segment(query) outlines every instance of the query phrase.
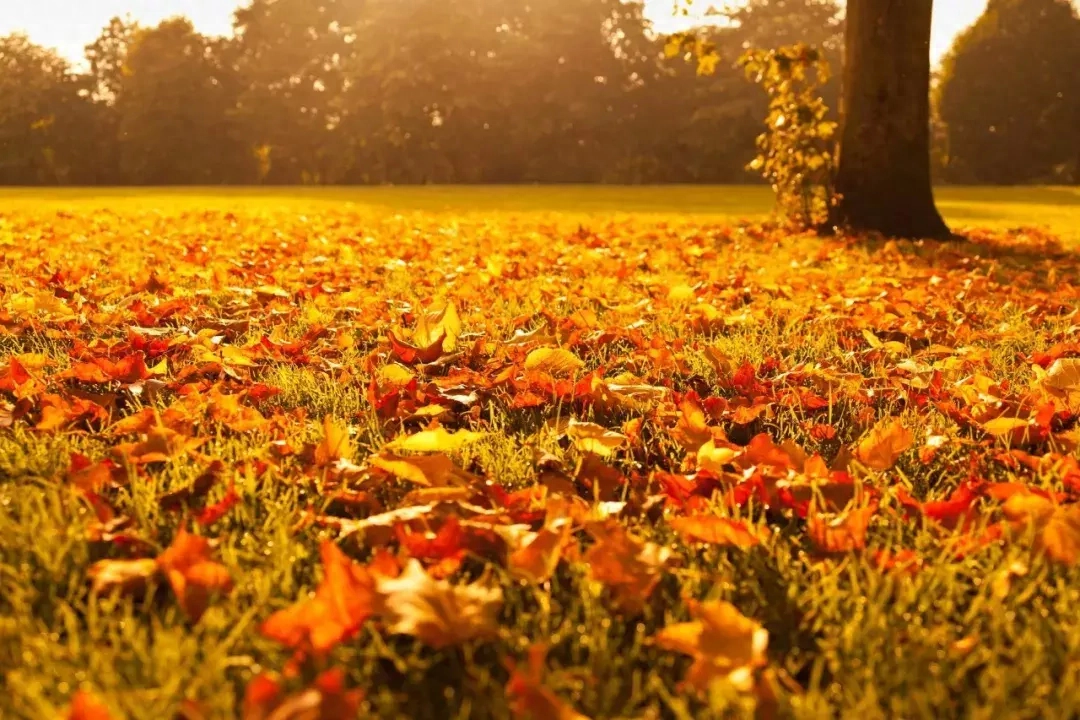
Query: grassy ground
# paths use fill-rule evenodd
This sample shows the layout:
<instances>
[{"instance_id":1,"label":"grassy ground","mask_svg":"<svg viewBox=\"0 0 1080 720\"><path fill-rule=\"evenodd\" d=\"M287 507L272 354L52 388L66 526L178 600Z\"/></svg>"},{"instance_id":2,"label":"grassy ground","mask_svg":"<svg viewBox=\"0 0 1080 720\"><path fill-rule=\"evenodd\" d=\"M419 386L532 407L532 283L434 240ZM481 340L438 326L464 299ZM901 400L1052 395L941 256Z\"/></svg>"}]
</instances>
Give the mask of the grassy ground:
<instances>
[{"instance_id":1,"label":"grassy ground","mask_svg":"<svg viewBox=\"0 0 1080 720\"><path fill-rule=\"evenodd\" d=\"M1076 190L943 190L940 200L951 221L996 227L949 245L798 236L732 223L767 210L767 197L754 189L431 189L6 193L0 205L0 717L53 718L100 703L111 717L386 717L390 718L1073 717L1080 713L1080 519L1072 502L1080 492L1080 346L1075 342L1080 275L1076 256L1043 232L1001 229L1039 223L1079 238Z\"/></svg>"},{"instance_id":2,"label":"grassy ground","mask_svg":"<svg viewBox=\"0 0 1080 720\"><path fill-rule=\"evenodd\" d=\"M0 210L47 206L81 210L107 208L159 210L166 209L215 208L319 207L351 203L361 207L382 208L401 212L498 213L687 214L718 220L762 219L772 211L772 194L766 187L740 186L583 187L579 186L506 187L432 187L316 188L256 188L76 189L72 190L12 189L0 191ZM950 222L960 226L978 226L1005 229L1024 226L1042 226L1072 238L1080 238L1080 187L1024 187L1020 188L942 187L937 192L940 208Z\"/></svg>"}]
</instances>

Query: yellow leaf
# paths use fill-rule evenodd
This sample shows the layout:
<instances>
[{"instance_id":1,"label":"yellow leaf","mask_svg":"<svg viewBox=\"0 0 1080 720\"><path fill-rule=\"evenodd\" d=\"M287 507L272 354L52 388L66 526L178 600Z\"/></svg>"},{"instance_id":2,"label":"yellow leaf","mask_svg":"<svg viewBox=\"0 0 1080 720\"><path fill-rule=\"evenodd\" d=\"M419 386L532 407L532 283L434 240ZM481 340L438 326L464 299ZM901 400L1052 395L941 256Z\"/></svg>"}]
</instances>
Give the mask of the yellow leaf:
<instances>
[{"instance_id":1,"label":"yellow leaf","mask_svg":"<svg viewBox=\"0 0 1080 720\"><path fill-rule=\"evenodd\" d=\"M1001 437L1011 435L1015 431L1029 428L1029 423L1026 419L1002 417L999 417L988 421L982 424L983 429L988 433L996 437Z\"/></svg>"},{"instance_id":2,"label":"yellow leaf","mask_svg":"<svg viewBox=\"0 0 1080 720\"><path fill-rule=\"evenodd\" d=\"M156 376L168 376L168 363L167 358L163 358L160 362L148 369L149 373Z\"/></svg>"},{"instance_id":3,"label":"yellow leaf","mask_svg":"<svg viewBox=\"0 0 1080 720\"><path fill-rule=\"evenodd\" d=\"M609 430L598 424L572 420L567 424L566 434L579 450L605 456L609 456L625 444L627 437L620 433Z\"/></svg>"},{"instance_id":4,"label":"yellow leaf","mask_svg":"<svg viewBox=\"0 0 1080 720\"><path fill-rule=\"evenodd\" d=\"M747 690L752 686L752 671L767 664L768 632L755 621L744 616L730 603L717 601L704 603L691 601L690 608L694 621L666 626L655 637L656 644L663 649L679 652L694 657L694 663L687 672L686 682L699 691L706 691L714 679L728 678L740 689Z\"/></svg>"},{"instance_id":5,"label":"yellow leaf","mask_svg":"<svg viewBox=\"0 0 1080 720\"><path fill-rule=\"evenodd\" d=\"M415 377L414 373L404 366L396 363L390 363L380 368L377 374L380 381L387 382L394 385L403 386L409 383Z\"/></svg>"},{"instance_id":6,"label":"yellow leaf","mask_svg":"<svg viewBox=\"0 0 1080 720\"><path fill-rule=\"evenodd\" d=\"M339 460L353 460L353 450L350 443L348 430L346 426L339 424L329 416L325 416L323 423L324 438L315 448L314 458L316 464L323 467L333 464Z\"/></svg>"},{"instance_id":7,"label":"yellow leaf","mask_svg":"<svg viewBox=\"0 0 1080 720\"><path fill-rule=\"evenodd\" d=\"M865 439L860 442L857 448L856 456L861 463L867 467L876 470L883 471L892 467L900 455L911 447L914 442L914 436L910 430L904 428L899 419L895 419L891 422L874 428Z\"/></svg>"},{"instance_id":8,"label":"yellow leaf","mask_svg":"<svg viewBox=\"0 0 1080 720\"><path fill-rule=\"evenodd\" d=\"M525 370L544 372L554 375L569 375L585 366L583 362L568 350L558 348L537 348L530 352L525 361Z\"/></svg>"},{"instance_id":9,"label":"yellow leaf","mask_svg":"<svg viewBox=\"0 0 1080 720\"><path fill-rule=\"evenodd\" d=\"M701 470L705 470L719 475L723 472L723 468L731 463L742 454L742 450L736 450L725 446L717 447L714 440L710 439L697 450L697 467Z\"/></svg>"},{"instance_id":10,"label":"yellow leaf","mask_svg":"<svg viewBox=\"0 0 1080 720\"><path fill-rule=\"evenodd\" d=\"M451 433L440 427L432 430L428 430L404 437L399 437L387 445L388 448L398 451L421 452L448 452L457 450L464 446L482 438L484 434L465 430Z\"/></svg>"},{"instance_id":11,"label":"yellow leaf","mask_svg":"<svg viewBox=\"0 0 1080 720\"><path fill-rule=\"evenodd\" d=\"M229 365L239 367L253 367L255 364L247 355L241 347L231 346L225 346L220 349L220 354L222 362Z\"/></svg>"},{"instance_id":12,"label":"yellow leaf","mask_svg":"<svg viewBox=\"0 0 1080 720\"><path fill-rule=\"evenodd\" d=\"M441 337L443 353L455 350L457 339L462 333L462 325L455 303L449 302L444 307L429 311L420 316L412 336L413 343L421 347L428 347Z\"/></svg>"},{"instance_id":13,"label":"yellow leaf","mask_svg":"<svg viewBox=\"0 0 1080 720\"><path fill-rule=\"evenodd\" d=\"M387 453L381 453L368 459L371 465L402 479L427 487L444 487L451 484L468 485L474 478L471 474L457 467L448 456L441 454L403 457Z\"/></svg>"},{"instance_id":14,"label":"yellow leaf","mask_svg":"<svg viewBox=\"0 0 1080 720\"><path fill-rule=\"evenodd\" d=\"M1056 390L1063 391L1080 388L1080 358L1059 358L1050 366L1042 380L1044 386Z\"/></svg>"},{"instance_id":15,"label":"yellow leaf","mask_svg":"<svg viewBox=\"0 0 1080 720\"><path fill-rule=\"evenodd\" d=\"M694 298L695 292L693 287L685 283L681 283L671 287L668 292L668 300L674 304L678 304L688 302Z\"/></svg>"}]
</instances>

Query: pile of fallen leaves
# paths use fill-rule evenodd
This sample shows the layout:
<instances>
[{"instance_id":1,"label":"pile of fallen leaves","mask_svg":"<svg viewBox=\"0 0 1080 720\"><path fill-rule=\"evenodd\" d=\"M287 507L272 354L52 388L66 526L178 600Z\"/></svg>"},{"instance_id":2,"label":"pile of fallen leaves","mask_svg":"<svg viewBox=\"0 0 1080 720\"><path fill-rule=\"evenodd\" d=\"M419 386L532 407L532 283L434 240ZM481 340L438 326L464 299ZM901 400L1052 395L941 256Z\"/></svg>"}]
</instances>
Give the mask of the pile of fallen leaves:
<instances>
[{"instance_id":1,"label":"pile of fallen leaves","mask_svg":"<svg viewBox=\"0 0 1080 720\"><path fill-rule=\"evenodd\" d=\"M972 236L969 243L943 246L787 236L764 229L639 220L570 225L558 219L491 220L324 210L306 215L28 213L3 218L0 230L0 432L11 438L61 437L70 444L60 473L34 481L56 484L75 504L92 562L83 567L81 603L129 602L144 622L175 607L193 632L246 581L239 536L274 521L318 551L321 567L302 570L314 582L253 609L254 632L279 652L239 663L246 689L234 709L245 718L342 718L370 712L365 687L350 687L341 649L403 636L430 653L451 653L504 678L507 701L519 718L579 718L572 678L549 682L553 637L511 634L522 587L557 605L562 574L580 578L606 614L651 628L642 642L677 663L682 681L668 691L693 703L717 702L717 688L763 717L772 715L814 679L791 668L757 615L734 601L729 578L701 561L710 552L767 556L826 572L855 558L902 584L931 567L1009 544L1029 553L997 586L1038 566L1074 566L1080 556L1080 349L1075 258L1038 232ZM121 717L85 673L69 685L71 719ZM293 499L287 517L268 514L260 498L287 492ZM203 717L196 687L175 710L183 717Z\"/></svg>"}]
</instances>

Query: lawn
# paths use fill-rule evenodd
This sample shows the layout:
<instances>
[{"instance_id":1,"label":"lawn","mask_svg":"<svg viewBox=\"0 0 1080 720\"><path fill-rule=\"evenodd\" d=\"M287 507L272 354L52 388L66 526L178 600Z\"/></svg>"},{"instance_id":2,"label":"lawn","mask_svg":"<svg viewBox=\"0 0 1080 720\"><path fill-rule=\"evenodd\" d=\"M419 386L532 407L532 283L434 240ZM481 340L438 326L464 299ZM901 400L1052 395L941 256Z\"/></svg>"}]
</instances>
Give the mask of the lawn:
<instances>
[{"instance_id":1,"label":"lawn","mask_svg":"<svg viewBox=\"0 0 1080 720\"><path fill-rule=\"evenodd\" d=\"M189 188L141 189L120 188L98 189L10 189L0 192L0 211L48 207L76 210L110 209L172 211L209 208L223 210L341 206L346 204L405 212L544 214L677 214L732 221L764 219L772 210L773 194L764 186L658 186L654 187L558 186L530 187L490 186L460 187L432 186L428 187L306 188ZM959 225L1006 229L1031 226L1048 227L1060 235L1080 239L1080 188L1074 187L944 187L937 190L939 204L948 221Z\"/></svg>"},{"instance_id":2,"label":"lawn","mask_svg":"<svg viewBox=\"0 0 1080 720\"><path fill-rule=\"evenodd\" d=\"M938 200L968 241L942 244L794 234L753 224L768 212L769 196L758 188L476 188L329 190L7 191L0 204L0 718L385 718L1074 717L1080 714L1080 427L1080 343L1077 339L1080 264L1069 246L1080 236L1077 189L942 189Z\"/></svg>"}]
</instances>

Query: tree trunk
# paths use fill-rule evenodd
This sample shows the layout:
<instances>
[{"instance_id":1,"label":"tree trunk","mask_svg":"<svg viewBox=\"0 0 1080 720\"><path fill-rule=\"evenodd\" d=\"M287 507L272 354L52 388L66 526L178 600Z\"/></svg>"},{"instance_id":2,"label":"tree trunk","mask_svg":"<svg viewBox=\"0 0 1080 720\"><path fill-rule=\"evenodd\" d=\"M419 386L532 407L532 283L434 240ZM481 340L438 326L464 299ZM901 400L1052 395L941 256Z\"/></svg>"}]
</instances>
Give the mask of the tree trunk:
<instances>
[{"instance_id":1,"label":"tree trunk","mask_svg":"<svg viewBox=\"0 0 1080 720\"><path fill-rule=\"evenodd\" d=\"M891 237L948 238L950 233L935 205L931 183L930 150L930 38L933 0L849 0L847 7L846 49L842 111L843 119L836 187L841 197L834 213L834 223L858 231L879 232Z\"/></svg>"}]
</instances>

